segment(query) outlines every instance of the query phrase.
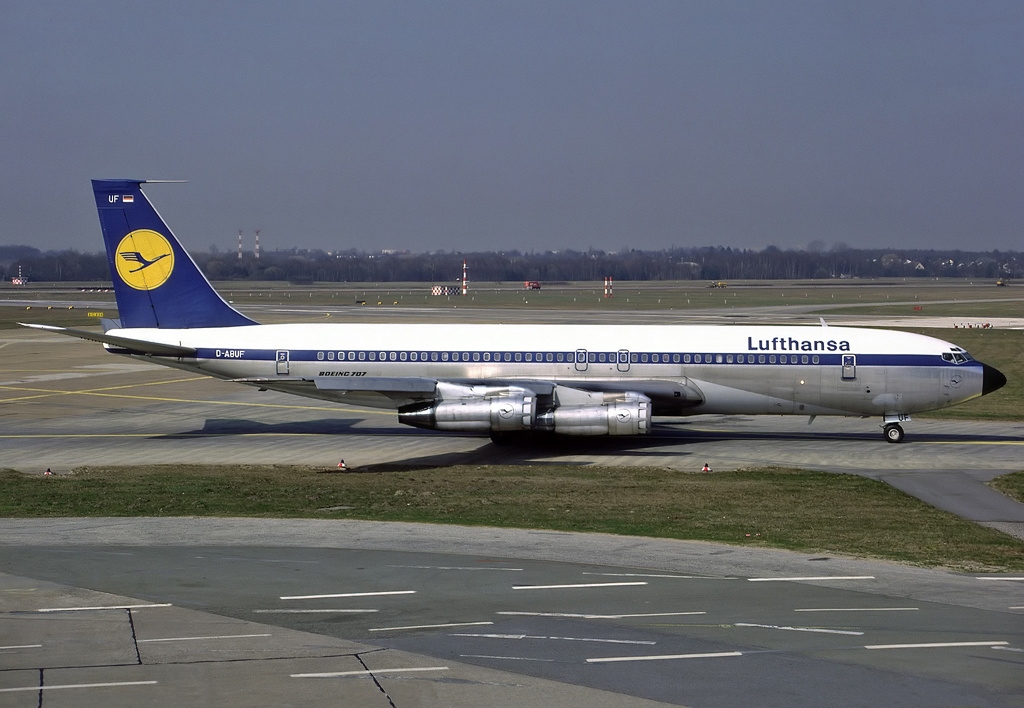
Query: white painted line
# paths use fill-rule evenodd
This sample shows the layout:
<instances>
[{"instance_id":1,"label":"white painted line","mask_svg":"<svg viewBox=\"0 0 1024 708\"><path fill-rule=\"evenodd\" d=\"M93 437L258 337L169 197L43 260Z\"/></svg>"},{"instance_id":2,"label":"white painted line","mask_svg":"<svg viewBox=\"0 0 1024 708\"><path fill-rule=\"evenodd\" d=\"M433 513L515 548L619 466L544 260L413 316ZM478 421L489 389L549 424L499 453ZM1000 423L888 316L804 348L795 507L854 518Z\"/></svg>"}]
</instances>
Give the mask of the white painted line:
<instances>
[{"instance_id":1,"label":"white painted line","mask_svg":"<svg viewBox=\"0 0 1024 708\"><path fill-rule=\"evenodd\" d=\"M379 609L255 609L252 613L263 614L322 614L326 613L339 614L349 614L378 613Z\"/></svg>"},{"instance_id":2,"label":"white painted line","mask_svg":"<svg viewBox=\"0 0 1024 708\"><path fill-rule=\"evenodd\" d=\"M873 580L876 576L809 576L807 577L775 577L753 578L748 578L748 581L753 582L795 581L838 581L861 580Z\"/></svg>"},{"instance_id":3,"label":"white painted line","mask_svg":"<svg viewBox=\"0 0 1024 708\"><path fill-rule=\"evenodd\" d=\"M1000 650L1014 652L1024 652L1024 648L1018 648L1003 646L993 646L992 649L995 650Z\"/></svg>"},{"instance_id":4,"label":"white painted line","mask_svg":"<svg viewBox=\"0 0 1024 708\"><path fill-rule=\"evenodd\" d=\"M157 604L118 605L108 606L79 607L57 608L50 608L38 609L37 612L56 612L79 611L109 610L126 609L138 609L151 608L170 607L172 603L161 603Z\"/></svg>"},{"instance_id":5,"label":"white painted line","mask_svg":"<svg viewBox=\"0 0 1024 708\"><path fill-rule=\"evenodd\" d=\"M1024 577L1017 577L1009 576L1005 577L999 576L977 576L976 579L981 580L1004 581L1024 581Z\"/></svg>"},{"instance_id":6,"label":"white painted line","mask_svg":"<svg viewBox=\"0 0 1024 708\"><path fill-rule=\"evenodd\" d=\"M468 654L470 655L463 654L465 655L458 655L462 658L472 658L495 659L507 660L524 661L549 662L554 662L554 659L549 659L529 657L502 656L494 655L476 655Z\"/></svg>"},{"instance_id":7,"label":"white painted line","mask_svg":"<svg viewBox=\"0 0 1024 708\"><path fill-rule=\"evenodd\" d=\"M810 608L794 609L793 612L876 612L899 611L918 611L920 608L912 607L877 607L875 608Z\"/></svg>"},{"instance_id":8,"label":"white painted line","mask_svg":"<svg viewBox=\"0 0 1024 708\"><path fill-rule=\"evenodd\" d=\"M879 650L886 649L899 649L932 648L967 647L980 646L988 646L992 647L1009 645L1008 641L981 641L979 642L959 642L937 643L903 644L879 645L865 645L865 649Z\"/></svg>"},{"instance_id":9,"label":"white painted line","mask_svg":"<svg viewBox=\"0 0 1024 708\"><path fill-rule=\"evenodd\" d=\"M173 642L178 641L210 640L227 639L266 637L273 636L269 633L264 633L260 634L223 635L213 636L176 637L168 638L136 639L137 643Z\"/></svg>"},{"instance_id":10,"label":"white painted line","mask_svg":"<svg viewBox=\"0 0 1024 708\"><path fill-rule=\"evenodd\" d=\"M450 669L446 666L440 666L436 667L419 667L388 669L362 670L341 672L321 673L291 674L290 676L294 678L328 678L341 677L372 676L387 673L406 673L436 671L446 671Z\"/></svg>"},{"instance_id":11,"label":"white painted line","mask_svg":"<svg viewBox=\"0 0 1024 708\"><path fill-rule=\"evenodd\" d=\"M591 575L609 577L642 577L655 578L678 579L715 580L734 580L738 578L723 576L718 577L712 576L700 576L667 574L654 574L632 573L605 573L583 572L583 575Z\"/></svg>"},{"instance_id":12,"label":"white painted line","mask_svg":"<svg viewBox=\"0 0 1024 708\"><path fill-rule=\"evenodd\" d=\"M116 682L85 684L77 684L55 685L35 686L0 689L0 693L51 690L87 688L151 685L159 683L155 681Z\"/></svg>"},{"instance_id":13,"label":"white painted line","mask_svg":"<svg viewBox=\"0 0 1024 708\"><path fill-rule=\"evenodd\" d=\"M647 582L641 581L639 582L594 583L584 584L541 585L532 585L512 586L512 590L560 589L593 588L631 586L638 586L647 585Z\"/></svg>"},{"instance_id":14,"label":"white painted line","mask_svg":"<svg viewBox=\"0 0 1024 708\"><path fill-rule=\"evenodd\" d=\"M626 640L594 638L563 637L555 636L503 634L480 634L463 633L448 635L458 637L485 638L507 639L516 640L530 639L547 640L556 640L590 642L621 644L650 645L655 645L657 641L639 640Z\"/></svg>"},{"instance_id":15,"label":"white painted line","mask_svg":"<svg viewBox=\"0 0 1024 708\"><path fill-rule=\"evenodd\" d=\"M1012 606L1007 609L1015 610L1019 610L1024 609L1024 606Z\"/></svg>"},{"instance_id":16,"label":"white painted line","mask_svg":"<svg viewBox=\"0 0 1024 708\"><path fill-rule=\"evenodd\" d=\"M460 567L438 566L410 565L390 565L386 567L399 568L420 569L443 570L478 571L494 571L517 572L521 572L525 569L519 568L489 567Z\"/></svg>"},{"instance_id":17,"label":"white painted line","mask_svg":"<svg viewBox=\"0 0 1024 708\"><path fill-rule=\"evenodd\" d=\"M653 613L623 614L602 615L598 614L554 613L537 612L515 611L498 611L497 615L522 616L553 617L588 619L618 619L633 618L678 616L695 615L706 615L705 611Z\"/></svg>"},{"instance_id":18,"label":"white painted line","mask_svg":"<svg viewBox=\"0 0 1024 708\"><path fill-rule=\"evenodd\" d=\"M836 634L847 635L860 636L865 633L861 631L837 630L818 628L769 625L746 623L735 623L734 627L742 627L761 628L791 631L818 633Z\"/></svg>"},{"instance_id":19,"label":"white painted line","mask_svg":"<svg viewBox=\"0 0 1024 708\"><path fill-rule=\"evenodd\" d=\"M620 662L643 661L652 661L686 659L713 658L734 657L743 656L742 652L721 652L717 653L689 654L647 656L619 657L609 657L586 659L586 663L603 663Z\"/></svg>"},{"instance_id":20,"label":"white painted line","mask_svg":"<svg viewBox=\"0 0 1024 708\"><path fill-rule=\"evenodd\" d=\"M29 648L40 648L43 646L40 644L33 644L31 645L18 645L0 646L0 650L26 649Z\"/></svg>"},{"instance_id":21,"label":"white painted line","mask_svg":"<svg viewBox=\"0 0 1024 708\"><path fill-rule=\"evenodd\" d=\"M367 630L371 632L390 631L415 630L424 629L445 628L467 626L494 625L491 621L479 621L477 622L447 623L443 624L437 624L414 626L399 626L393 627L371 628Z\"/></svg>"},{"instance_id":22,"label":"white painted line","mask_svg":"<svg viewBox=\"0 0 1024 708\"><path fill-rule=\"evenodd\" d=\"M388 591L366 592L325 594L290 596L282 596L278 599L285 600L297 600L320 599L358 597L381 596L415 594L416 590L405 590L401 591Z\"/></svg>"}]
</instances>

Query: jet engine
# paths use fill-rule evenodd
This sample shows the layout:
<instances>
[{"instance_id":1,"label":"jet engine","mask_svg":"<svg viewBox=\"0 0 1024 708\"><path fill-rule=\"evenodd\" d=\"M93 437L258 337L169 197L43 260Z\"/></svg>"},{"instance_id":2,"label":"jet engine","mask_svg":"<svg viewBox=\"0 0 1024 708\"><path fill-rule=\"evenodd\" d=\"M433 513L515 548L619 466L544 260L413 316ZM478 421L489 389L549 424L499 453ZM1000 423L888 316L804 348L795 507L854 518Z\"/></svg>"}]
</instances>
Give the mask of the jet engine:
<instances>
[{"instance_id":1,"label":"jet engine","mask_svg":"<svg viewBox=\"0 0 1024 708\"><path fill-rule=\"evenodd\" d=\"M439 383L436 391L441 395L441 400L431 404L416 404L399 409L399 423L422 428L450 431L507 432L529 430L533 429L536 415L536 396L530 391L516 387L459 386Z\"/></svg>"},{"instance_id":2,"label":"jet engine","mask_svg":"<svg viewBox=\"0 0 1024 708\"><path fill-rule=\"evenodd\" d=\"M590 392L559 386L551 386L552 393L540 396L534 391L516 386L477 386L438 382L433 402L416 403L399 408L399 423L421 428L449 431L504 433L539 431L570 435L635 435L649 433L651 421L651 398L635 392Z\"/></svg>"}]
</instances>

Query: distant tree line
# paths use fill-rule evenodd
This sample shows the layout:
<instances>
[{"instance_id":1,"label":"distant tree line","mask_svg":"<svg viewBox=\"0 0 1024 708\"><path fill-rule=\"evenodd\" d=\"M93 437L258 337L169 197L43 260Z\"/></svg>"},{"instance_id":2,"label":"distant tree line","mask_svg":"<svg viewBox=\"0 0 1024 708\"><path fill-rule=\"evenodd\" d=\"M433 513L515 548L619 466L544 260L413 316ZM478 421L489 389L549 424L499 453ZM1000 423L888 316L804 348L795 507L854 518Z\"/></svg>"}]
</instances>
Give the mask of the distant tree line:
<instances>
[{"instance_id":1,"label":"distant tree line","mask_svg":"<svg viewBox=\"0 0 1024 708\"><path fill-rule=\"evenodd\" d=\"M264 251L259 259L246 252L240 260L235 253L192 253L193 257L211 280L271 280L301 283L324 282L418 282L449 283L461 278L463 258L468 262L470 281L599 281L608 276L620 281L768 279L772 280L901 277L921 278L948 277L979 279L1018 278L1024 276L1024 254L1019 252L855 249L839 246L830 249L785 250L770 246L762 250L721 247L675 248L658 251L633 250L618 252L568 250L524 253L516 251L462 253L340 252L300 249ZM0 246L0 271L7 282L20 271L33 282L110 281L106 255L73 251L43 251L27 246Z\"/></svg>"}]
</instances>

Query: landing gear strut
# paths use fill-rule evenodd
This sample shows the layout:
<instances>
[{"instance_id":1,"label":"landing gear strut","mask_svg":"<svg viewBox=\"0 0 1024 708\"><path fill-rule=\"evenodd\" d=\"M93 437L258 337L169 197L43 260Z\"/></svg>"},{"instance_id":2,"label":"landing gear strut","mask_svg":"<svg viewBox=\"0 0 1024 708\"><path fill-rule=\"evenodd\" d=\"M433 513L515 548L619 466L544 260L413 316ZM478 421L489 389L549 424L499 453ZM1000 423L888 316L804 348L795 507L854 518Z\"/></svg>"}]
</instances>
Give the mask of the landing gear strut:
<instances>
[{"instance_id":1,"label":"landing gear strut","mask_svg":"<svg viewBox=\"0 0 1024 708\"><path fill-rule=\"evenodd\" d=\"M899 443L903 441L905 433L902 427L897 423L889 423L884 425L883 432L887 441L891 443Z\"/></svg>"}]
</instances>

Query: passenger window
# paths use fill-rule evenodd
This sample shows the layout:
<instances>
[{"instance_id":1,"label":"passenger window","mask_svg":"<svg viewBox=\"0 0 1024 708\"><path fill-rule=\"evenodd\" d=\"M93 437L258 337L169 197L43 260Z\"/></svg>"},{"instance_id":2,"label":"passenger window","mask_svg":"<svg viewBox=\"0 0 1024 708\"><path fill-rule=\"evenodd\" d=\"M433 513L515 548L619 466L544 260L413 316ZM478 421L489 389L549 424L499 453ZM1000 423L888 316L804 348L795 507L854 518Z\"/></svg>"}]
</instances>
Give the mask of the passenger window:
<instances>
[{"instance_id":1,"label":"passenger window","mask_svg":"<svg viewBox=\"0 0 1024 708\"><path fill-rule=\"evenodd\" d=\"M318 361L322 361L324 358L324 354L322 351L317 353L317 359Z\"/></svg>"},{"instance_id":2,"label":"passenger window","mask_svg":"<svg viewBox=\"0 0 1024 708\"><path fill-rule=\"evenodd\" d=\"M767 361L765 355L761 354L762 355L758 355L758 362L759 364L763 364Z\"/></svg>"},{"instance_id":3,"label":"passenger window","mask_svg":"<svg viewBox=\"0 0 1024 708\"><path fill-rule=\"evenodd\" d=\"M726 356L726 362L730 364L734 363L734 355L730 354Z\"/></svg>"},{"instance_id":4,"label":"passenger window","mask_svg":"<svg viewBox=\"0 0 1024 708\"><path fill-rule=\"evenodd\" d=\"M684 363L691 363L691 355L689 354L684 354L683 359Z\"/></svg>"},{"instance_id":5,"label":"passenger window","mask_svg":"<svg viewBox=\"0 0 1024 708\"><path fill-rule=\"evenodd\" d=\"M719 364L723 363L723 357L721 354L717 354L715 358L716 363L720 363Z\"/></svg>"},{"instance_id":6,"label":"passenger window","mask_svg":"<svg viewBox=\"0 0 1024 708\"><path fill-rule=\"evenodd\" d=\"M812 358L812 363L816 365L820 363L820 359L819 355L813 355Z\"/></svg>"}]
</instances>

